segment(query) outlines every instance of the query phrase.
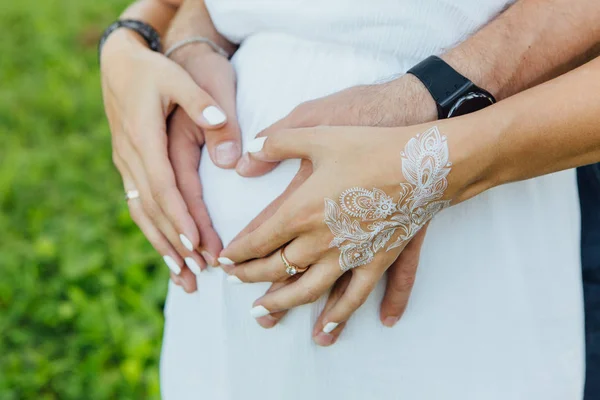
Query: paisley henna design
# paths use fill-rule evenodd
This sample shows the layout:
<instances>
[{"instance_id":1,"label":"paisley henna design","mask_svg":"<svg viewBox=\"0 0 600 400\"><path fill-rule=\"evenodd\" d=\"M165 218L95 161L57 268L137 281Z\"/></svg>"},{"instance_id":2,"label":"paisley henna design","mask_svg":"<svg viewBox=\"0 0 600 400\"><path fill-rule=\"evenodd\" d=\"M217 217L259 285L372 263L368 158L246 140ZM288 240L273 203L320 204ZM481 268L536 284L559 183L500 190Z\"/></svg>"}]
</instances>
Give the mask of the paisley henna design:
<instances>
[{"instance_id":1,"label":"paisley henna design","mask_svg":"<svg viewBox=\"0 0 600 400\"><path fill-rule=\"evenodd\" d=\"M325 222L335 237L328 246L340 248L339 264L343 272L370 263L377 252L384 248L395 233L399 232L397 239L387 247L387 251L402 246L408 241L437 213L450 205L450 200L441 200L448 185L447 178L451 168L446 137L441 135L436 126L409 140L401 154L403 175L407 182L400 183L399 199L395 201L382 190L375 188L371 190L359 187L349 188L340 195L339 205L331 199L325 198ZM361 226L361 222L369 222L365 229Z\"/></svg>"}]
</instances>

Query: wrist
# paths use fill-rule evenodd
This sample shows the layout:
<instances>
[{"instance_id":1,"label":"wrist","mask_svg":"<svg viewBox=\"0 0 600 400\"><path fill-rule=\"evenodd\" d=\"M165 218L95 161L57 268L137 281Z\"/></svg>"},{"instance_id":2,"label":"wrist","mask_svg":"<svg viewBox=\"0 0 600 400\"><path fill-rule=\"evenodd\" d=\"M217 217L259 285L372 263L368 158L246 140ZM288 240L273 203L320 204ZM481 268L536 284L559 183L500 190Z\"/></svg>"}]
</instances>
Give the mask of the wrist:
<instances>
[{"instance_id":1,"label":"wrist","mask_svg":"<svg viewBox=\"0 0 600 400\"><path fill-rule=\"evenodd\" d=\"M219 56L226 59L223 55L216 52L209 43L201 42L191 42L180 47L169 56L170 59L180 65L187 69L186 66L195 65L205 57Z\"/></svg>"},{"instance_id":2,"label":"wrist","mask_svg":"<svg viewBox=\"0 0 600 400\"><path fill-rule=\"evenodd\" d=\"M145 40L141 35L134 31L126 28L120 28L116 30L107 38L102 47L100 57L101 65L103 65L116 57L121 57L124 52L128 53L134 50L150 50Z\"/></svg>"},{"instance_id":3,"label":"wrist","mask_svg":"<svg viewBox=\"0 0 600 400\"><path fill-rule=\"evenodd\" d=\"M448 197L455 204L465 201L487 190L500 184L499 156L498 147L499 138L503 129L503 122L490 120L492 113L485 113L486 115L476 114L440 121L436 123L441 134L447 137L450 159L452 170L448 177L449 184Z\"/></svg>"},{"instance_id":4,"label":"wrist","mask_svg":"<svg viewBox=\"0 0 600 400\"><path fill-rule=\"evenodd\" d=\"M437 120L437 108L436 103L427 89L420 80L411 74L406 74L388 83L393 88L390 109L391 113L397 115L396 122L396 126L406 126L424 123Z\"/></svg>"},{"instance_id":5,"label":"wrist","mask_svg":"<svg viewBox=\"0 0 600 400\"><path fill-rule=\"evenodd\" d=\"M490 61L489 58L484 58L479 55L469 55L467 50L457 47L440 56L440 58L462 75L471 81L477 86L491 93L497 101L502 100L502 84L500 79L502 67L496 63Z\"/></svg>"}]
</instances>

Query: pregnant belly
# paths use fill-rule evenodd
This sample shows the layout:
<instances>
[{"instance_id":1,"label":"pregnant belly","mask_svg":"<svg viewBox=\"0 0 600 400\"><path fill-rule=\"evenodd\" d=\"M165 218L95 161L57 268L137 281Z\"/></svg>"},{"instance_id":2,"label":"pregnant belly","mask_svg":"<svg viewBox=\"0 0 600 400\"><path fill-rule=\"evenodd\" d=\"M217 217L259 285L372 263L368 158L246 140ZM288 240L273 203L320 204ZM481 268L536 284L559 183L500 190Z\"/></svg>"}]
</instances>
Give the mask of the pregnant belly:
<instances>
[{"instance_id":1,"label":"pregnant belly","mask_svg":"<svg viewBox=\"0 0 600 400\"><path fill-rule=\"evenodd\" d=\"M232 61L238 76L237 111L244 145L254 138L257 133L286 115L295 107L305 101L321 97L355 85L372 83L403 71L406 67L395 59L336 45L311 42L280 34L260 34L246 39ZM283 192L299 168L299 160L287 160L267 175L256 178L242 178L232 170L221 170L211 162L205 148L200 168L200 174L204 189L204 198L216 229L225 245L275 198Z\"/></svg>"}]
</instances>

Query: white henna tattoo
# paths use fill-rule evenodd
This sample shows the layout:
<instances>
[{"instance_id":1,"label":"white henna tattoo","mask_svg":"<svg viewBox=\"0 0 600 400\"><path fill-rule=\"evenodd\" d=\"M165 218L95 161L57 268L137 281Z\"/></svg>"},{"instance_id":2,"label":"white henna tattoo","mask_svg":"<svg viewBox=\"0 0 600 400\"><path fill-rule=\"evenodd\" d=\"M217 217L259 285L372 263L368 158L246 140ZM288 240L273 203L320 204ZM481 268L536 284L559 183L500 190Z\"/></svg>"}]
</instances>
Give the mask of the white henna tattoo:
<instances>
[{"instance_id":1,"label":"white henna tattoo","mask_svg":"<svg viewBox=\"0 0 600 400\"><path fill-rule=\"evenodd\" d=\"M451 168L446 137L441 135L436 126L409 140L401 154L403 175L407 182L400 184L399 198L396 202L382 190L375 188L371 190L357 187L346 190L340 195L339 205L331 199L325 198L325 222L335 237L328 246L340 248L339 264L341 269L345 271L370 263L378 251L384 248L395 233L399 232L398 238L388 246L386 251L402 246L408 241L437 213L450 205L450 200L441 200L448 185L447 178ZM369 222L365 230L361 227L361 222Z\"/></svg>"}]
</instances>

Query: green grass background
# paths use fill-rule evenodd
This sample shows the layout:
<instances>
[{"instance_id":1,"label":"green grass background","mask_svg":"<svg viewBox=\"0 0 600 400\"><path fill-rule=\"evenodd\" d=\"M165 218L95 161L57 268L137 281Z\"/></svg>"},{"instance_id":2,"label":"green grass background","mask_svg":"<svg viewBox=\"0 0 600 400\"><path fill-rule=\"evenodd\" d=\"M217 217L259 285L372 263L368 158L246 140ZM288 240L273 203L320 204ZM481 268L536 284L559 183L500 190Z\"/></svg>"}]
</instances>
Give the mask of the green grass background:
<instances>
[{"instance_id":1,"label":"green grass background","mask_svg":"<svg viewBox=\"0 0 600 400\"><path fill-rule=\"evenodd\" d=\"M130 0L0 0L0 200L0 400L25 399L159 399L158 363L162 330L162 310L168 276L166 267L129 218L119 177L111 162L110 135L102 108L96 49L96 43L102 31L128 4Z\"/></svg>"}]
</instances>

